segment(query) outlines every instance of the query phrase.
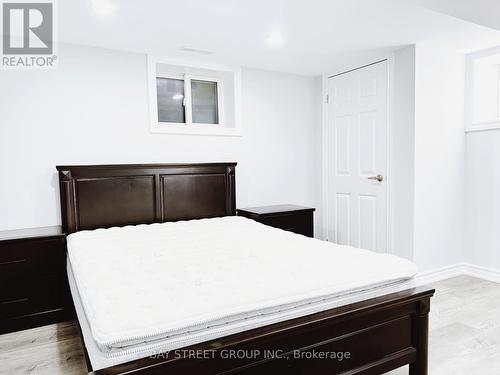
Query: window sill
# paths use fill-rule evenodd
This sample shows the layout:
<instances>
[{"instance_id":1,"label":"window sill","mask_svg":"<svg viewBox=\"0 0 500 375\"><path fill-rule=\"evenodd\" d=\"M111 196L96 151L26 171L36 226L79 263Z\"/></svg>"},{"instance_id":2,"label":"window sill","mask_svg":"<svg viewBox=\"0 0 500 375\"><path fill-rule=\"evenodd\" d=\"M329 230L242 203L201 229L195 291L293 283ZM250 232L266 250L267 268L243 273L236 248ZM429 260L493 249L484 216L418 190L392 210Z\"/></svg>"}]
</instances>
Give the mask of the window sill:
<instances>
[{"instance_id":1,"label":"window sill","mask_svg":"<svg viewBox=\"0 0 500 375\"><path fill-rule=\"evenodd\" d=\"M468 126L465 130L465 133L474 132L487 131L500 129L500 122L487 122L483 123L480 123L473 125Z\"/></svg>"},{"instance_id":2,"label":"window sill","mask_svg":"<svg viewBox=\"0 0 500 375\"><path fill-rule=\"evenodd\" d=\"M236 128L225 128L218 125L188 125L190 126L182 125L163 125L153 124L151 127L151 132L156 133L178 135L190 135L213 136L218 136L241 137L242 135L240 129Z\"/></svg>"}]
</instances>

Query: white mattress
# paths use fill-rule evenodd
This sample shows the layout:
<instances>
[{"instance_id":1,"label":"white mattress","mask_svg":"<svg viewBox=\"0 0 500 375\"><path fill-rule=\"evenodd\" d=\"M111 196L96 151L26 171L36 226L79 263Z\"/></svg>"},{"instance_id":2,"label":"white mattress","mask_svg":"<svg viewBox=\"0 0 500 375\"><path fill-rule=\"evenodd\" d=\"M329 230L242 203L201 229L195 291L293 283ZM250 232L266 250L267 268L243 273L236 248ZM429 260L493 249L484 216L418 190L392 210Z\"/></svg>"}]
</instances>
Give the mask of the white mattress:
<instances>
[{"instance_id":1,"label":"white mattress","mask_svg":"<svg viewBox=\"0 0 500 375\"><path fill-rule=\"evenodd\" d=\"M226 217L170 223L132 226L79 232L68 236L69 273L71 289L93 367L98 369L149 355L154 352L174 349L215 338L370 298L411 287L408 282L417 270L413 263L397 257L320 241L266 226L241 217Z\"/></svg>"}]
</instances>

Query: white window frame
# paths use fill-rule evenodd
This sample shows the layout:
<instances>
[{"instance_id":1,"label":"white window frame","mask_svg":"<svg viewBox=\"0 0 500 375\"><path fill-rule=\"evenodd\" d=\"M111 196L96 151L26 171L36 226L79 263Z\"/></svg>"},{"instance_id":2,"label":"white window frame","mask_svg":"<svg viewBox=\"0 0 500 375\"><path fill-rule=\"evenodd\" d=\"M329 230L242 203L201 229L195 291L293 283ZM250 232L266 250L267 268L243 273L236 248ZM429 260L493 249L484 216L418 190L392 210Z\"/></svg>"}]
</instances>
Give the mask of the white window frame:
<instances>
[{"instance_id":1,"label":"white window frame","mask_svg":"<svg viewBox=\"0 0 500 375\"><path fill-rule=\"evenodd\" d=\"M162 78L176 80L182 80L184 83L184 93L183 104L185 111L185 123L167 122L157 122L162 124L157 126L162 126L166 125L171 126L187 126L187 125L220 127L224 127L223 95L223 84L222 80L208 76L193 75L187 74L178 75L162 73L157 73L155 79ZM191 84L192 80L199 81L204 81L217 84L217 100L218 120L218 124L196 123L192 121L192 101ZM157 101L157 90L155 93ZM156 105L156 111L158 110L158 105ZM158 117L158 113L156 112L156 117Z\"/></svg>"},{"instance_id":2,"label":"white window frame","mask_svg":"<svg viewBox=\"0 0 500 375\"><path fill-rule=\"evenodd\" d=\"M222 80L208 76L191 75L187 74L183 76L185 76L185 93L187 93L186 97L188 105L185 106L190 109L186 112L188 112L186 116L186 124L197 126L205 126L220 127L224 128L224 104L223 91L224 89ZM213 82L217 83L217 95L218 117L218 123L216 124L196 123L192 122L192 106L191 83L192 80L202 81ZM189 87L187 91L186 90L187 85Z\"/></svg>"},{"instance_id":3,"label":"white window frame","mask_svg":"<svg viewBox=\"0 0 500 375\"><path fill-rule=\"evenodd\" d=\"M183 106L186 107L186 98L187 94L186 89L186 82L183 75L165 74L164 74L158 73L160 74L156 74L155 81L155 85L156 86L157 85L156 80L157 78L161 78L177 80L183 80L184 82L184 91ZM169 122L161 122L161 124L171 126L185 126L187 122L187 112L185 109L185 117L186 121L185 123ZM157 99L158 101L157 94L157 88L155 86L155 94L156 98L155 115L158 123L158 108Z\"/></svg>"},{"instance_id":4,"label":"white window frame","mask_svg":"<svg viewBox=\"0 0 500 375\"><path fill-rule=\"evenodd\" d=\"M156 133L195 135L236 136L242 136L241 128L240 111L241 70L238 68L203 64L203 65L184 62L160 58L153 56L148 56L148 84L150 116L150 132ZM185 123L158 122L157 85L156 81L157 77L162 78L179 79L184 80L184 88ZM218 107L219 124L192 123L192 115L191 80L199 80L217 83ZM230 128L225 121L224 98L224 84L222 80L209 75L181 74L157 73L156 65L159 63L217 71L230 72L234 73L234 107L235 122Z\"/></svg>"},{"instance_id":5,"label":"white window frame","mask_svg":"<svg viewBox=\"0 0 500 375\"><path fill-rule=\"evenodd\" d=\"M495 129L500 129L500 113L496 120L490 121L474 122L474 62L479 59L500 53L500 47L497 47L466 55L465 70L465 132L483 131ZM499 90L500 88L500 74L499 76ZM499 100L500 98L500 90L499 92Z\"/></svg>"}]
</instances>

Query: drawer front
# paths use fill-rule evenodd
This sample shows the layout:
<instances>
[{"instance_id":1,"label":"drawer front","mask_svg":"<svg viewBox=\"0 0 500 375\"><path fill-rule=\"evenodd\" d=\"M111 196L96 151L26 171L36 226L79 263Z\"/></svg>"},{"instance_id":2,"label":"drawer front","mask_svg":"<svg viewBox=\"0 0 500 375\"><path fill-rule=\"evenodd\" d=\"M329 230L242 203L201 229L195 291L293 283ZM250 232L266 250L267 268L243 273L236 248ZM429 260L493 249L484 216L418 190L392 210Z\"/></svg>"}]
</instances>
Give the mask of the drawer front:
<instances>
[{"instance_id":1,"label":"drawer front","mask_svg":"<svg viewBox=\"0 0 500 375\"><path fill-rule=\"evenodd\" d=\"M68 292L66 287L67 281L61 276L51 276L40 278L36 280L27 279L23 279L0 286L0 319L6 319L47 311L63 308L67 300Z\"/></svg>"},{"instance_id":2,"label":"drawer front","mask_svg":"<svg viewBox=\"0 0 500 375\"><path fill-rule=\"evenodd\" d=\"M70 311L70 296L65 267L66 246L64 236L54 236L50 237L28 238L0 241L0 333L29 328L54 321L63 316L62 312Z\"/></svg>"},{"instance_id":3,"label":"drawer front","mask_svg":"<svg viewBox=\"0 0 500 375\"><path fill-rule=\"evenodd\" d=\"M304 212L300 213L294 213L265 217L261 219L261 223L268 225L310 237L313 237L313 216L312 212Z\"/></svg>"},{"instance_id":4,"label":"drawer front","mask_svg":"<svg viewBox=\"0 0 500 375\"><path fill-rule=\"evenodd\" d=\"M65 240L61 235L56 237L38 238L7 241L0 241L0 282L4 283L24 277L28 277L33 278L59 275L64 273L65 257Z\"/></svg>"}]
</instances>

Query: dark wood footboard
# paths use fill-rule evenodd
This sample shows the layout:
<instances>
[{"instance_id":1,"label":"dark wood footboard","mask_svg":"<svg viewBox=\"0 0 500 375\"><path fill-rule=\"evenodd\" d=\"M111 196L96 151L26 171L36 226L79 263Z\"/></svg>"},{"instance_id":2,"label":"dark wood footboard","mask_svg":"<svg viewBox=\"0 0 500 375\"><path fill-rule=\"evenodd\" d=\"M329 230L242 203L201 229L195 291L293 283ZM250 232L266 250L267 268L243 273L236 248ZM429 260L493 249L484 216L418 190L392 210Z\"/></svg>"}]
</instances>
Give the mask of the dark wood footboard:
<instances>
[{"instance_id":1,"label":"dark wood footboard","mask_svg":"<svg viewBox=\"0 0 500 375\"><path fill-rule=\"evenodd\" d=\"M170 374L325 374L379 374L409 364L411 375L427 375L428 337L428 317L433 289L418 288L392 294L259 328L165 353L152 353L151 357L92 372L94 375L139 374L161 375Z\"/></svg>"}]
</instances>

